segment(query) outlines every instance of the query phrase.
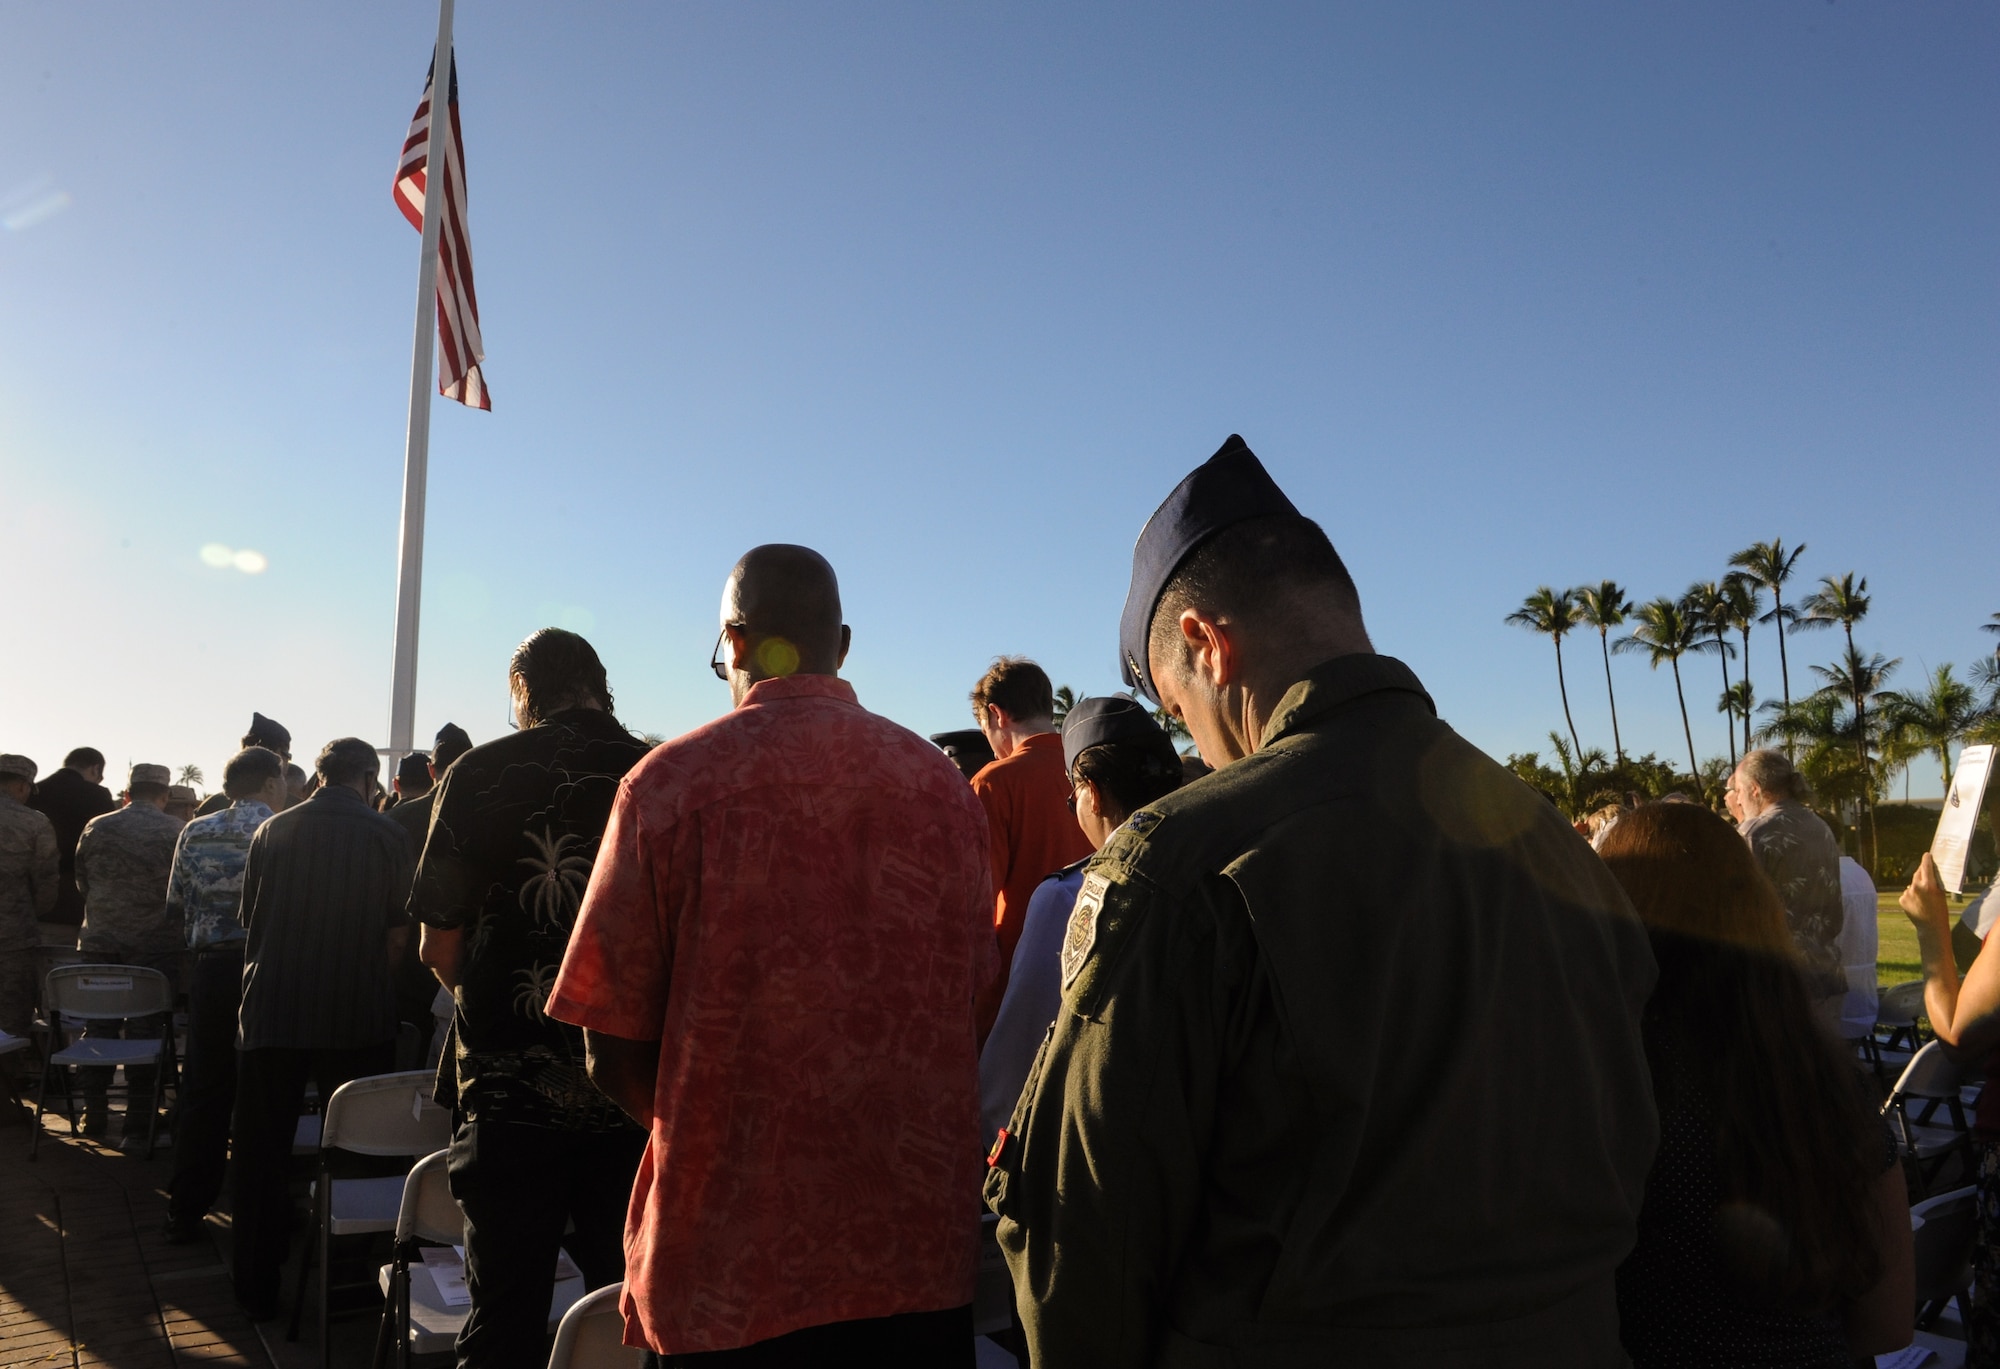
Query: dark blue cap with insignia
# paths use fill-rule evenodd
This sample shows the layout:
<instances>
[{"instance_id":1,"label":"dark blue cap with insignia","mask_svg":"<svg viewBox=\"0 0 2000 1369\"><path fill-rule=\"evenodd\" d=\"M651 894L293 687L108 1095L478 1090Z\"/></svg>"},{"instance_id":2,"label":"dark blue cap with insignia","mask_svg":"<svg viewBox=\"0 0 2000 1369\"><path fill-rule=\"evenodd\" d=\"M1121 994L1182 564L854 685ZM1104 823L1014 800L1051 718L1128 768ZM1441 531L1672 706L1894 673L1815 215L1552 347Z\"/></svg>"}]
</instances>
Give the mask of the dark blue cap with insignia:
<instances>
[{"instance_id":1,"label":"dark blue cap with insignia","mask_svg":"<svg viewBox=\"0 0 2000 1369\"><path fill-rule=\"evenodd\" d=\"M1126 695L1103 696L1078 700L1065 716L1061 729L1066 771L1074 767L1077 757L1089 747L1109 743L1123 743L1155 747L1163 759L1178 762L1171 740L1143 704Z\"/></svg>"},{"instance_id":2,"label":"dark blue cap with insignia","mask_svg":"<svg viewBox=\"0 0 2000 1369\"><path fill-rule=\"evenodd\" d=\"M1135 544L1132 579L1120 624L1121 669L1125 683L1157 701L1159 692L1149 678L1148 640L1154 611L1170 578L1191 553L1216 533L1247 519L1298 512L1240 436L1232 434L1215 454L1181 481L1149 519Z\"/></svg>"}]
</instances>

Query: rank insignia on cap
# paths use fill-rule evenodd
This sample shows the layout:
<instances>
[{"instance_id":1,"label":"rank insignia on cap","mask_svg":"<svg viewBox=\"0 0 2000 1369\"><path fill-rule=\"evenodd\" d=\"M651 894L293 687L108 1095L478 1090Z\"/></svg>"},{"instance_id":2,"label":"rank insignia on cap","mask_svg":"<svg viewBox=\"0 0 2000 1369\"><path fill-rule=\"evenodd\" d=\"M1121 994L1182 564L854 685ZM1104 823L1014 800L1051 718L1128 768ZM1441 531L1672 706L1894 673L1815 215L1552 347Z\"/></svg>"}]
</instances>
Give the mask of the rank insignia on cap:
<instances>
[{"instance_id":1,"label":"rank insignia on cap","mask_svg":"<svg viewBox=\"0 0 2000 1369\"><path fill-rule=\"evenodd\" d=\"M1061 954L1062 991L1067 992L1094 948L1098 917L1109 885L1108 877L1100 873L1093 873L1086 876L1068 922Z\"/></svg>"}]
</instances>

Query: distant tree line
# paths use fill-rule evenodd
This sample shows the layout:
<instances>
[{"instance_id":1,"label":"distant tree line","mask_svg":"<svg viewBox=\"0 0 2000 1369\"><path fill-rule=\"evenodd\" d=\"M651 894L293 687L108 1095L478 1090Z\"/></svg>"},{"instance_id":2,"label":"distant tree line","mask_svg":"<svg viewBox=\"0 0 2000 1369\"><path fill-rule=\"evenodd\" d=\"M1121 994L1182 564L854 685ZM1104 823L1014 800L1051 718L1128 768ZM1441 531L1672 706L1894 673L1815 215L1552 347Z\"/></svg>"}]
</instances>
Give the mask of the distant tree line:
<instances>
[{"instance_id":1,"label":"distant tree line","mask_svg":"<svg viewBox=\"0 0 2000 1369\"><path fill-rule=\"evenodd\" d=\"M1786 597L1806 548L1775 541L1756 543L1728 558L1728 570L1715 580L1696 581L1681 594L1634 602L1613 580L1565 590L1541 585L1505 621L1549 637L1554 648L1567 740L1552 731L1553 767L1533 752L1509 757L1509 765L1575 817L1631 795L1655 799L1676 789L1715 807L1740 756L1757 744L1782 746L1813 785L1817 805L1831 813L1853 813L1860 859L1876 869L1875 811L1895 774L1925 756L1934 757L1948 786L1954 745L2000 739L2000 651L1984 656L1963 680L1951 664L1940 665L1914 689L1892 690L1888 683L1903 663L1857 644L1855 632L1872 607L1867 579L1852 572L1822 576L1811 591L1794 600ZM1639 652L1653 669L1668 665L1674 681L1688 763L1685 773L1653 754L1628 756L1618 721L1611 657ZM1597 630L1612 727L1612 754L1580 744L1567 693L1563 639L1577 627ZM1703 761L1697 754L1682 663L1700 655L1717 659L1721 686L1714 709L1726 719L1727 754ZM1795 634L1836 628L1842 633L1842 650L1830 664L1809 666L1817 687L1795 699L1790 686L1788 639ZM1750 661L1754 627L1774 630L1781 678L1780 698L1759 703L1751 678ZM1981 625L1987 633L2000 633L2000 612Z\"/></svg>"}]
</instances>

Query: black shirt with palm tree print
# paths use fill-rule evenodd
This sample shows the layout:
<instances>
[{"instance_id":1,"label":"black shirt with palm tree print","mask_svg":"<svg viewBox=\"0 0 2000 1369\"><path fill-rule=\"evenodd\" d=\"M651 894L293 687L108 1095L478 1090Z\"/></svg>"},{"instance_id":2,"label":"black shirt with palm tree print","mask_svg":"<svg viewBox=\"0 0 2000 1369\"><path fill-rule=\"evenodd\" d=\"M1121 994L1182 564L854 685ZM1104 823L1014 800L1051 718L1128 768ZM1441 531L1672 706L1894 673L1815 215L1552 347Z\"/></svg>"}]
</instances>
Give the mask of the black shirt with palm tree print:
<instances>
[{"instance_id":1,"label":"black shirt with palm tree print","mask_svg":"<svg viewBox=\"0 0 2000 1369\"><path fill-rule=\"evenodd\" d=\"M634 1125L587 1077L581 1031L543 1014L622 778L649 749L603 710L577 709L557 713L542 723L478 747L459 758L442 777L411 897L409 912L427 926L464 932L452 1051L440 1074L467 1120L514 1122L576 1131L608 1131Z\"/></svg>"}]
</instances>

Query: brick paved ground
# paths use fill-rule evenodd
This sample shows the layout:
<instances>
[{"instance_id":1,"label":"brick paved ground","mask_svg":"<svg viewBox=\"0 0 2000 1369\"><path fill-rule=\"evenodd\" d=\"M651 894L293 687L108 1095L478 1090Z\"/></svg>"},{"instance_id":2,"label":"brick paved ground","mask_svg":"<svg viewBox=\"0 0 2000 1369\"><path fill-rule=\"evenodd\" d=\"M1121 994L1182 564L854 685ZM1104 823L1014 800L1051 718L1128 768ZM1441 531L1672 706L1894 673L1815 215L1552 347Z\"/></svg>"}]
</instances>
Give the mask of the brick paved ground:
<instances>
[{"instance_id":1,"label":"brick paved ground","mask_svg":"<svg viewBox=\"0 0 2000 1369\"><path fill-rule=\"evenodd\" d=\"M168 1245L162 1234L171 1151L162 1151L150 1162L67 1132L67 1123L49 1121L35 1162L26 1159L30 1131L18 1122L0 1126L0 1365L122 1369L172 1369L176 1366L241 1365L269 1369L272 1363L254 1326L235 1307L224 1263L213 1240L180 1246Z\"/></svg>"},{"instance_id":2,"label":"brick paved ground","mask_svg":"<svg viewBox=\"0 0 2000 1369\"><path fill-rule=\"evenodd\" d=\"M209 1217L204 1240L185 1245L170 1245L163 1236L172 1151L162 1148L151 1162L69 1132L67 1121L45 1118L37 1160L26 1160L30 1130L11 1120L0 1120L0 1369L37 1365L55 1369L188 1369L192 1366L252 1366L256 1369L318 1369L320 1357L310 1308L299 1342L284 1341L285 1319L253 1324L236 1306L229 1274L230 1232L227 1208ZM365 1369L370 1364L379 1317L364 1286L359 1307L335 1318L331 1336L333 1369ZM369 1279L382 1252L356 1248L335 1262L341 1282ZM282 1282L288 1312L305 1240L303 1222ZM114 1106L109 1133L115 1140L120 1123ZM304 1207L303 1167L295 1196ZM353 1306L351 1293L337 1301Z\"/></svg>"}]
</instances>

